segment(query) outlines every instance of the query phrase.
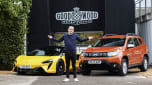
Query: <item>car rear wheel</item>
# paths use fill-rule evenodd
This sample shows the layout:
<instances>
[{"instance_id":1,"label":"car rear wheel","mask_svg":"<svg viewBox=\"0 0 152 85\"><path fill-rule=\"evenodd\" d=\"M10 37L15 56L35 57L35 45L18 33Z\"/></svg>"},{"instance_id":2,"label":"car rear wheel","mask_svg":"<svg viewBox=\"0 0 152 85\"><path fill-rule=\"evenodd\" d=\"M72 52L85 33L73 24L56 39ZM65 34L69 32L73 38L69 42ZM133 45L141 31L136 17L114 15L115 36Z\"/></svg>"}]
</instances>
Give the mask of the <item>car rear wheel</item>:
<instances>
[{"instance_id":1,"label":"car rear wheel","mask_svg":"<svg viewBox=\"0 0 152 85\"><path fill-rule=\"evenodd\" d=\"M128 67L127 60L126 59L122 59L122 62L120 70L120 75L123 76L127 75L128 71Z\"/></svg>"},{"instance_id":2,"label":"car rear wheel","mask_svg":"<svg viewBox=\"0 0 152 85\"><path fill-rule=\"evenodd\" d=\"M65 68L63 60L59 60L56 67L56 74L58 75L62 75L64 72Z\"/></svg>"},{"instance_id":3,"label":"car rear wheel","mask_svg":"<svg viewBox=\"0 0 152 85\"><path fill-rule=\"evenodd\" d=\"M148 67L148 60L145 56L144 58L141 66L139 67L142 72L147 71Z\"/></svg>"}]
</instances>

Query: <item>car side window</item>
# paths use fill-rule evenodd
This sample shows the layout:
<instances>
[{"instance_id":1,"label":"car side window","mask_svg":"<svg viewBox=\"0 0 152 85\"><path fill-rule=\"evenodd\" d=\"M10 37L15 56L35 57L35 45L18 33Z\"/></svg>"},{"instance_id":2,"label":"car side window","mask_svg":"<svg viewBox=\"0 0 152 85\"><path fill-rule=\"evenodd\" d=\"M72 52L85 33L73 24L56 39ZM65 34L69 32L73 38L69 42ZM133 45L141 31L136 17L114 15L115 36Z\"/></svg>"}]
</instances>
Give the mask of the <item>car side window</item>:
<instances>
[{"instance_id":1,"label":"car side window","mask_svg":"<svg viewBox=\"0 0 152 85\"><path fill-rule=\"evenodd\" d=\"M142 41L139 37L138 39L140 43L141 45L142 43Z\"/></svg>"},{"instance_id":2,"label":"car side window","mask_svg":"<svg viewBox=\"0 0 152 85\"><path fill-rule=\"evenodd\" d=\"M134 42L132 38L128 39L128 41L127 45L130 44L134 44Z\"/></svg>"},{"instance_id":3,"label":"car side window","mask_svg":"<svg viewBox=\"0 0 152 85\"><path fill-rule=\"evenodd\" d=\"M135 47L139 46L139 42L138 42L137 38L134 38Z\"/></svg>"}]
</instances>

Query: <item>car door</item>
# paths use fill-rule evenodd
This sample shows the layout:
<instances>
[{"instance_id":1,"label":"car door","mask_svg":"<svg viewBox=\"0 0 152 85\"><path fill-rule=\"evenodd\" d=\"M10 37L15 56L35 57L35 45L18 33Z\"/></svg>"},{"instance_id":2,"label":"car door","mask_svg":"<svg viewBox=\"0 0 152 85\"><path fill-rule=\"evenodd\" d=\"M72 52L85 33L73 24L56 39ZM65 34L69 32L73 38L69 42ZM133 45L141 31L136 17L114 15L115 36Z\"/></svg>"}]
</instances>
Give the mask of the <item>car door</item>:
<instances>
[{"instance_id":1,"label":"car door","mask_svg":"<svg viewBox=\"0 0 152 85\"><path fill-rule=\"evenodd\" d=\"M129 65L135 64L135 55L136 57L135 53L136 49L135 51L135 47L128 48L129 43L130 44L134 45L134 39L133 38L129 38L127 44L127 55L129 59Z\"/></svg>"},{"instance_id":2,"label":"car door","mask_svg":"<svg viewBox=\"0 0 152 85\"><path fill-rule=\"evenodd\" d=\"M137 38L134 38L135 48L135 60L136 64L139 64L141 62L140 59L142 56L142 49L143 49Z\"/></svg>"},{"instance_id":3,"label":"car door","mask_svg":"<svg viewBox=\"0 0 152 85\"><path fill-rule=\"evenodd\" d=\"M140 64L143 60L144 54L145 54L146 46L143 41L142 38L138 38L138 40L140 44L140 48L141 54L140 55L139 62Z\"/></svg>"}]
</instances>

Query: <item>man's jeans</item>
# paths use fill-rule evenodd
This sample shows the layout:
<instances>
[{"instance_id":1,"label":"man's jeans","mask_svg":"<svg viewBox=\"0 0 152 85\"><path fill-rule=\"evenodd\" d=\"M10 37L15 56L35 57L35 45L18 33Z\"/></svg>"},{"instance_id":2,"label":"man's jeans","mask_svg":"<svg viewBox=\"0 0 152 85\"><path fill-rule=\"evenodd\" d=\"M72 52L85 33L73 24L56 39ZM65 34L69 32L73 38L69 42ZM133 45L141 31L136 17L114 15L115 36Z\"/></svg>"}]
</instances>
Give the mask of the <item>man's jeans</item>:
<instances>
[{"instance_id":1,"label":"man's jeans","mask_svg":"<svg viewBox=\"0 0 152 85\"><path fill-rule=\"evenodd\" d=\"M70 59L72 61L73 75L74 79L75 78L77 77L76 66L76 52L71 51L67 51L66 53L65 51L65 55L66 65L66 77L69 78L69 71L70 63Z\"/></svg>"}]
</instances>

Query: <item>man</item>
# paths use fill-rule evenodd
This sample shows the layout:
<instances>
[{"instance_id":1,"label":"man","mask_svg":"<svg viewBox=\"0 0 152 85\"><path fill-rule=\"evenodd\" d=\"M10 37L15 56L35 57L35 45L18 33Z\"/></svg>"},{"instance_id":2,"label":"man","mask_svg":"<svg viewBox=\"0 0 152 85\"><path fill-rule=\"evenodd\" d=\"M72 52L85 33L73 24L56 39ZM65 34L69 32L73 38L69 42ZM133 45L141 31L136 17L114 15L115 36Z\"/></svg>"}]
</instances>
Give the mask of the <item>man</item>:
<instances>
[{"instance_id":1,"label":"man","mask_svg":"<svg viewBox=\"0 0 152 85\"><path fill-rule=\"evenodd\" d=\"M81 39L78 35L74 33L74 26L69 26L68 29L68 33L63 35L60 39L56 39L52 37L54 36L48 35L49 39L51 39L57 42L60 42L64 40L64 45L65 43L64 49L65 53L66 67L66 78L62 81L70 81L69 77L69 73L70 59L72 62L73 73L74 81L79 81L77 77L76 66L76 40L81 41L79 42L86 41L94 38L91 36L86 39Z\"/></svg>"}]
</instances>

